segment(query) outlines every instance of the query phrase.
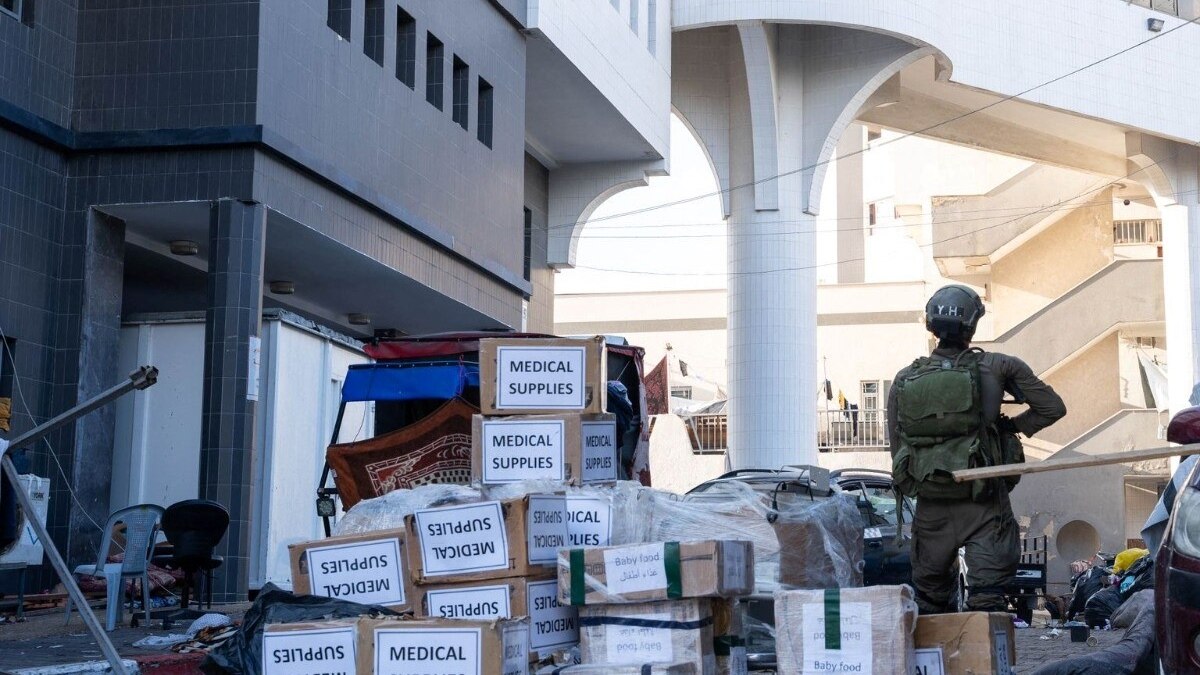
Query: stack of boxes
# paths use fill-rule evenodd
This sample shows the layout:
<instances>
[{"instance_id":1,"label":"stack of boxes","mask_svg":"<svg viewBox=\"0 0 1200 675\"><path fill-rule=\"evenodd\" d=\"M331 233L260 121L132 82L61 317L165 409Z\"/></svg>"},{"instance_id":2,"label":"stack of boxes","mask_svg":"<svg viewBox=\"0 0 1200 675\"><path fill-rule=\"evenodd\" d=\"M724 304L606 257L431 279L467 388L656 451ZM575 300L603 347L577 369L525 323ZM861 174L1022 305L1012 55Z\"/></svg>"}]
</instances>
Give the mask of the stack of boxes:
<instances>
[{"instance_id":1,"label":"stack of boxes","mask_svg":"<svg viewBox=\"0 0 1200 675\"><path fill-rule=\"evenodd\" d=\"M405 519L405 528L296 544L290 547L294 592L339 598L413 614L419 621L358 620L355 647L360 672L406 672L400 663L408 658L438 659L438 654L462 656L461 666L486 655L497 668L512 661L514 634L523 637L520 653L528 662L574 646L579 640L577 609L559 601L554 567L560 547L608 545L612 534L612 502L604 496L560 493L553 486L611 484L619 476L615 417L604 413L606 396L605 348L603 338L581 340L496 338L481 341L481 410L473 421L473 480L488 489L529 481L544 481L549 493L416 510ZM345 638L346 623L305 627ZM298 639L294 627L272 627L273 640ZM508 666L495 672L485 664L484 673L514 672ZM514 617L528 617L528 622L505 621ZM496 648L508 656L494 659ZM271 662L264 648L264 664Z\"/></svg>"},{"instance_id":2,"label":"stack of boxes","mask_svg":"<svg viewBox=\"0 0 1200 675\"><path fill-rule=\"evenodd\" d=\"M689 542L663 542L622 546L567 549L558 553L559 602L579 607L581 665L548 672L649 672L711 674L718 673L717 646L738 644L736 599L754 591L754 556L750 541L713 540ZM744 671L744 659L738 667L725 651L722 663L727 672Z\"/></svg>"}]
</instances>

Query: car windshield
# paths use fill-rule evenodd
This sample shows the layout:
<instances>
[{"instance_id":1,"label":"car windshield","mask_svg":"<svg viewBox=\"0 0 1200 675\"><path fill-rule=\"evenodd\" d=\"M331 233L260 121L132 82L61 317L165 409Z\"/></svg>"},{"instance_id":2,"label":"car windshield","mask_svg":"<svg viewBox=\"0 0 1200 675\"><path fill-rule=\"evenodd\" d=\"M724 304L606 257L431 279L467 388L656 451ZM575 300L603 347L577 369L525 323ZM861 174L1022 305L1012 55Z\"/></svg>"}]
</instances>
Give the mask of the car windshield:
<instances>
[{"instance_id":1,"label":"car windshield","mask_svg":"<svg viewBox=\"0 0 1200 675\"><path fill-rule=\"evenodd\" d=\"M810 501L814 499L805 484L788 477L756 477L752 479L720 480L701 485L688 495L688 500L717 501L741 496L742 492L734 483L740 486L748 486L763 499L765 505L770 505L774 498L780 508L786 508L799 500ZM822 498L818 494L816 498Z\"/></svg>"}]
</instances>

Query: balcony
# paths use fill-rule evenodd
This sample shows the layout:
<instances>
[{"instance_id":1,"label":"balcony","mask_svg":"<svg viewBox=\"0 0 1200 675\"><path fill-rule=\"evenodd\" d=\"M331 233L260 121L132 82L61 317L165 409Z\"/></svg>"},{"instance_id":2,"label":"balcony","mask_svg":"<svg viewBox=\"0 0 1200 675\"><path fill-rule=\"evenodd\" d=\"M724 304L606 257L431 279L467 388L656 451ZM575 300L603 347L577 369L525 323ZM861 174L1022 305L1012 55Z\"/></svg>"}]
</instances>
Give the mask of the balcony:
<instances>
[{"instance_id":1,"label":"balcony","mask_svg":"<svg viewBox=\"0 0 1200 675\"><path fill-rule=\"evenodd\" d=\"M888 438L886 418L886 411L882 409L853 410L842 410L818 411L817 437L818 449L822 452L832 452L871 449L883 449L888 447Z\"/></svg>"},{"instance_id":2,"label":"balcony","mask_svg":"<svg viewBox=\"0 0 1200 675\"><path fill-rule=\"evenodd\" d=\"M888 447L885 410L880 409L865 410L841 410L817 411L818 423L817 442L819 451L827 452L871 450L882 450ZM725 452L727 445L728 419L725 413L691 415L683 418L693 452L699 454L720 454Z\"/></svg>"},{"instance_id":3,"label":"balcony","mask_svg":"<svg viewBox=\"0 0 1200 675\"><path fill-rule=\"evenodd\" d=\"M1114 245L1162 244L1162 223L1161 219L1143 219L1139 220L1113 220L1114 236Z\"/></svg>"}]
</instances>

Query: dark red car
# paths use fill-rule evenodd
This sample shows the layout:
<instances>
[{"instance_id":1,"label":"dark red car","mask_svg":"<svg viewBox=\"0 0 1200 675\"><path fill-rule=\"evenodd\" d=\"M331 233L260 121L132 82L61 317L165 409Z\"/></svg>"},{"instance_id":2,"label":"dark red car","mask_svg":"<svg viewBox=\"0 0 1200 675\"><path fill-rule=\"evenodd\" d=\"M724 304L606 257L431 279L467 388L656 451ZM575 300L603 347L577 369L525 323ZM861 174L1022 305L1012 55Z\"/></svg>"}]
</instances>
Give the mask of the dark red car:
<instances>
[{"instance_id":1,"label":"dark red car","mask_svg":"<svg viewBox=\"0 0 1200 675\"><path fill-rule=\"evenodd\" d=\"M1197 463L1175 496L1164 538L1155 563L1156 575L1155 591L1157 640L1164 673L1200 673L1200 463ZM1168 428L1168 440L1174 443L1189 444L1200 442L1200 407L1190 407L1173 416ZM1169 484L1167 492L1177 489Z\"/></svg>"}]
</instances>

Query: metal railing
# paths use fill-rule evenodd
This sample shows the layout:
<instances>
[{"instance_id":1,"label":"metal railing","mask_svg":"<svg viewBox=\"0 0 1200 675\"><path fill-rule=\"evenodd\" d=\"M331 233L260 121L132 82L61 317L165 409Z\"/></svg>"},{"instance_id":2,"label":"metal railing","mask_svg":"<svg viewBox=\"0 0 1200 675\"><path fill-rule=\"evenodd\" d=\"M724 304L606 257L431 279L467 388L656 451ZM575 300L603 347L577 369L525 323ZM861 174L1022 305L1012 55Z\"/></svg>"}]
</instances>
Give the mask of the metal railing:
<instances>
[{"instance_id":1,"label":"metal railing","mask_svg":"<svg viewBox=\"0 0 1200 675\"><path fill-rule=\"evenodd\" d=\"M1162 242L1162 221L1158 219L1143 219L1139 220L1113 220L1114 243L1118 245L1129 244L1157 244Z\"/></svg>"},{"instance_id":2,"label":"metal railing","mask_svg":"<svg viewBox=\"0 0 1200 675\"><path fill-rule=\"evenodd\" d=\"M879 409L864 410L841 410L817 411L817 434L818 448L823 451L871 448L883 449L888 446L885 410ZM693 451L699 453L719 453L727 450L728 422L726 413L692 415L684 419Z\"/></svg>"},{"instance_id":3,"label":"metal railing","mask_svg":"<svg viewBox=\"0 0 1200 675\"><path fill-rule=\"evenodd\" d=\"M886 420L886 411L882 409L852 410L839 410L817 411L818 425L817 423L818 447L823 450L830 450L868 448L883 448L888 446L888 438Z\"/></svg>"},{"instance_id":4,"label":"metal railing","mask_svg":"<svg viewBox=\"0 0 1200 675\"><path fill-rule=\"evenodd\" d=\"M685 421L693 450L698 453L705 453L712 452L717 453L724 452L727 447L728 422L726 414L721 413L715 414L703 414L686 417Z\"/></svg>"}]
</instances>

